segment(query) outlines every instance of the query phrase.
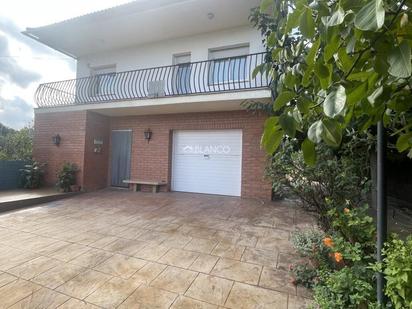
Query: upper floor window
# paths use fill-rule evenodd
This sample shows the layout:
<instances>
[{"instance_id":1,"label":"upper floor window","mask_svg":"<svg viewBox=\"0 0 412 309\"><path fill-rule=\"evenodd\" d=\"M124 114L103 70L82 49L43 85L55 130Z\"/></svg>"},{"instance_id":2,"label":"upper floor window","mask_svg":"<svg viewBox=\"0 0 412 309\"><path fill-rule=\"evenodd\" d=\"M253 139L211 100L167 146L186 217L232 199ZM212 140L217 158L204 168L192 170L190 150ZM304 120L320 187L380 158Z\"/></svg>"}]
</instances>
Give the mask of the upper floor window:
<instances>
[{"instance_id":1,"label":"upper floor window","mask_svg":"<svg viewBox=\"0 0 412 309\"><path fill-rule=\"evenodd\" d=\"M191 89L190 85L191 67L191 53L185 53L183 54L177 54L173 56L173 64L176 65L174 75L174 84L176 88L178 94L185 94L190 93Z\"/></svg>"},{"instance_id":2,"label":"upper floor window","mask_svg":"<svg viewBox=\"0 0 412 309\"><path fill-rule=\"evenodd\" d=\"M244 81L249 79L249 73L247 67L246 59L249 52L249 45L240 45L236 46L222 48L210 49L209 52L209 59L213 60L210 66L209 76L209 80L210 84L221 84L227 82L240 81Z\"/></svg>"},{"instance_id":3,"label":"upper floor window","mask_svg":"<svg viewBox=\"0 0 412 309\"><path fill-rule=\"evenodd\" d=\"M114 93L114 89L113 85L115 80L116 66L111 64L110 66L106 66L96 67L91 69L91 74L94 78L92 80L92 89L93 95L108 95Z\"/></svg>"}]
</instances>

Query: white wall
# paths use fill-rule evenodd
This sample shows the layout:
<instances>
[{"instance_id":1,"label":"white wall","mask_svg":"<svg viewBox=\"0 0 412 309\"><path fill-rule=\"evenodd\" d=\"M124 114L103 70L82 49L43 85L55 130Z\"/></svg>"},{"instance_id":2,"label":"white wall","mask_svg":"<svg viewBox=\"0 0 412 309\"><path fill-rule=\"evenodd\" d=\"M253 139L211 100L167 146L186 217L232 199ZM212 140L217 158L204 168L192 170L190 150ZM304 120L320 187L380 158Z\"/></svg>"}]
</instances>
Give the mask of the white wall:
<instances>
[{"instance_id":1,"label":"white wall","mask_svg":"<svg viewBox=\"0 0 412 309\"><path fill-rule=\"evenodd\" d=\"M129 48L85 56L78 59L77 64L77 77L84 77L90 75L90 69L97 66L116 65L117 72L161 66L173 64L173 55L177 54L191 52L191 62L206 60L208 59L208 53L209 49L247 43L250 45L250 53L264 52L264 48L261 42L261 37L258 31L248 26L222 31L158 42ZM137 31L136 35L139 35Z\"/></svg>"}]
</instances>

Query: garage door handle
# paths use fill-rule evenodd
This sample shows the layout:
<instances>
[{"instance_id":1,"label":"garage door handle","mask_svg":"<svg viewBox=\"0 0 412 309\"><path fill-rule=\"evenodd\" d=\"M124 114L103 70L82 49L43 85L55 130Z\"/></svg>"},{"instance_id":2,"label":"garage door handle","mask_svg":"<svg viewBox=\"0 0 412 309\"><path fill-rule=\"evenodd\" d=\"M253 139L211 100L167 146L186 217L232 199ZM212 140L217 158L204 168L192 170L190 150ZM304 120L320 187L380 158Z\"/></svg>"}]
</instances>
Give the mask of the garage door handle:
<instances>
[{"instance_id":1,"label":"garage door handle","mask_svg":"<svg viewBox=\"0 0 412 309\"><path fill-rule=\"evenodd\" d=\"M208 154L204 154L204 158L210 158L210 155Z\"/></svg>"}]
</instances>

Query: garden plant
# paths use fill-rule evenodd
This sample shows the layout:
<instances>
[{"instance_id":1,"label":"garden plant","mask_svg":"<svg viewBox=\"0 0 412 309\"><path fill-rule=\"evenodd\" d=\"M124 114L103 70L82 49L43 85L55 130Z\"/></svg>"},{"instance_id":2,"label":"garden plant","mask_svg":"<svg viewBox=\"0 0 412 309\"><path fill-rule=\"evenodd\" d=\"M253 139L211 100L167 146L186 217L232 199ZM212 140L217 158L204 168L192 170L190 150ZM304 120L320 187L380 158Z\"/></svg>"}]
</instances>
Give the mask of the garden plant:
<instances>
[{"instance_id":1,"label":"garden plant","mask_svg":"<svg viewBox=\"0 0 412 309\"><path fill-rule=\"evenodd\" d=\"M58 172L57 176L58 180L56 186L65 192L70 192L71 190L71 186L75 185L76 183L76 174L78 171L78 167L73 163L66 162Z\"/></svg>"},{"instance_id":2,"label":"garden plant","mask_svg":"<svg viewBox=\"0 0 412 309\"><path fill-rule=\"evenodd\" d=\"M264 110L269 114L261 141L262 145L271 156L267 174L272 181L275 195L298 197L305 208L314 212L319 220L320 230L298 231L291 237L295 248L308 261L304 264L291 265L297 283L313 289L315 306L322 308L383 308L385 304L376 302L376 271L383 272L387 281L385 289L389 306L396 308L412 308L410 238L405 241L394 238L387 242L383 263L376 264L376 234L374 220L369 216L370 169L369 156L374 150L377 122L382 121L389 142L399 153L412 158L412 87L411 82L412 0L262 0L260 7L252 11L250 18L253 25L261 31L264 44L268 52L265 63L255 68L253 75L263 74L272 79L273 104L268 107L253 103L250 108Z\"/></svg>"},{"instance_id":3,"label":"garden plant","mask_svg":"<svg viewBox=\"0 0 412 309\"><path fill-rule=\"evenodd\" d=\"M44 166L46 165L41 163L34 161L29 164L26 164L23 169L20 170L21 175L22 179L22 184L24 188L29 189L35 189L40 188L43 183L44 171Z\"/></svg>"}]
</instances>

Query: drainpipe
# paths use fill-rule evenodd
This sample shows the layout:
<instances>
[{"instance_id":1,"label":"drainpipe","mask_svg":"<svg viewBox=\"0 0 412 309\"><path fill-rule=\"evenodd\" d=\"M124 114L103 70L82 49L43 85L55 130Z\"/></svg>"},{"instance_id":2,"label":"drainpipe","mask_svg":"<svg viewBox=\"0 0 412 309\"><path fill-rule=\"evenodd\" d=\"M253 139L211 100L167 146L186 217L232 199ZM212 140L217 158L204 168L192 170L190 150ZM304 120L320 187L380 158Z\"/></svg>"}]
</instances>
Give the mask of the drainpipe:
<instances>
[{"instance_id":1,"label":"drainpipe","mask_svg":"<svg viewBox=\"0 0 412 309\"><path fill-rule=\"evenodd\" d=\"M376 198L377 204L377 261L381 263L383 259L382 254L382 250L387 237L387 203L386 180L385 162L386 156L386 142L385 129L382 121L379 121L377 125L377 194ZM377 299L380 304L385 304L384 288L385 286L385 281L383 273L379 272L377 274Z\"/></svg>"}]
</instances>

